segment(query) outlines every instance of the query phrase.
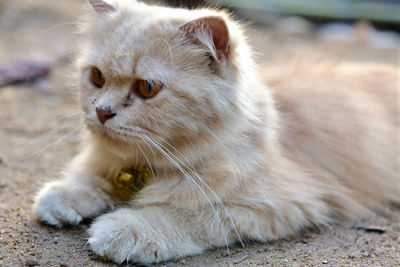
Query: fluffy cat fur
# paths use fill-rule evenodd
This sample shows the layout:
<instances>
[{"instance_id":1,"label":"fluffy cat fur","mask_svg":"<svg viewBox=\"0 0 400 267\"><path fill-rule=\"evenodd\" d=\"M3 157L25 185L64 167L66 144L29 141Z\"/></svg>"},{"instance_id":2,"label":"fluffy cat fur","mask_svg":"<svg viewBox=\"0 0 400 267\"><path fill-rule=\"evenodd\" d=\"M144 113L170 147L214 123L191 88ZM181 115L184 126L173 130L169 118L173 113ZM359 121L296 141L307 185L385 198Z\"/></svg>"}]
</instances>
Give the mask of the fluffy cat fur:
<instances>
[{"instance_id":1,"label":"fluffy cat fur","mask_svg":"<svg viewBox=\"0 0 400 267\"><path fill-rule=\"evenodd\" d=\"M370 211L400 200L399 163L399 121L394 96L397 90L395 86L386 92L349 88L345 81L351 66L305 76L301 83L291 84L296 75L287 71L290 66L282 66L282 72L265 76L259 75L241 26L222 11L205 9L191 10L151 6L132 0L116 0L111 3L100 0L89 0L92 8L83 31L88 40L79 61L81 103L88 132L82 151L71 163L63 179L46 184L36 198L34 210L43 221L51 225L79 224L84 218L98 217L89 228L89 243L94 252L119 263L128 261L150 263L201 253L208 248L224 246L243 240L268 241L291 235L306 227L331 224L341 220L359 219L369 215ZM132 166L151 166L155 175L134 199L116 191L110 180L113 172ZM160 81L164 86L154 98L127 97L136 78ZM99 89L90 82L90 69L98 67L105 77L105 86ZM111 109L116 115L103 124L97 119L96 108ZM266 78L279 84L274 92L265 86ZM371 73L396 75L396 71L375 69ZM323 84L329 79L330 85Z\"/></svg>"}]
</instances>

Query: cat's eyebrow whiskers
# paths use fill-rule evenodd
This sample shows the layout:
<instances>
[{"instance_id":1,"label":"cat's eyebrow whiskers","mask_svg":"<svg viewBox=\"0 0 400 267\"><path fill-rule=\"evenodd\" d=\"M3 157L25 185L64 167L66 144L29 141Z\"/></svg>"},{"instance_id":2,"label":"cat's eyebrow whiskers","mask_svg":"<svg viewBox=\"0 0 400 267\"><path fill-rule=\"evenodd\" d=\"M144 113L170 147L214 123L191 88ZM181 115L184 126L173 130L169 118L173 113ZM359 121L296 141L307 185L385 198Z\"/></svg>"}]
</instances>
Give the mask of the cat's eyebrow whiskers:
<instances>
[{"instance_id":1,"label":"cat's eyebrow whiskers","mask_svg":"<svg viewBox=\"0 0 400 267\"><path fill-rule=\"evenodd\" d=\"M116 56L116 57L114 58L119 59L126 56L131 56L135 55L131 52L127 52Z\"/></svg>"},{"instance_id":2,"label":"cat's eyebrow whiskers","mask_svg":"<svg viewBox=\"0 0 400 267\"><path fill-rule=\"evenodd\" d=\"M165 43L168 47L168 49L170 57L170 62L172 66L174 66L174 62L173 57L172 47L168 41L167 39L163 38L156 38L158 39L154 39L147 47L143 54L146 55L147 55L148 50L150 49L155 42L161 41Z\"/></svg>"},{"instance_id":3,"label":"cat's eyebrow whiskers","mask_svg":"<svg viewBox=\"0 0 400 267\"><path fill-rule=\"evenodd\" d=\"M149 67L146 63L144 63L144 67L150 72L155 72L154 70L156 69L157 74L160 78L165 80L166 76L165 78L163 71L161 71L159 64L157 64L153 58L149 56L145 56L142 58L146 58L150 59L150 61L154 64L151 64L155 67L153 68Z\"/></svg>"},{"instance_id":4,"label":"cat's eyebrow whiskers","mask_svg":"<svg viewBox=\"0 0 400 267\"><path fill-rule=\"evenodd\" d=\"M174 65L173 54L171 45L169 44L168 40L164 39L161 40L164 41L168 47L168 49L170 56L170 62L173 67Z\"/></svg>"}]
</instances>

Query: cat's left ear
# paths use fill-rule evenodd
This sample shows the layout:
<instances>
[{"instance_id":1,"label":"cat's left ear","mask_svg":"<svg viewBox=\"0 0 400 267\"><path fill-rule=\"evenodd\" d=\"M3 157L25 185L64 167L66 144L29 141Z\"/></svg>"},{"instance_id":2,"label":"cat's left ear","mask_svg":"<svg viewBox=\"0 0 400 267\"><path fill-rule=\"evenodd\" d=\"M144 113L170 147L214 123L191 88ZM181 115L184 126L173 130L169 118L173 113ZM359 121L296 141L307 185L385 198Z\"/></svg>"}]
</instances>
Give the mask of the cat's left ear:
<instances>
[{"instance_id":1,"label":"cat's left ear","mask_svg":"<svg viewBox=\"0 0 400 267\"><path fill-rule=\"evenodd\" d=\"M104 0L88 0L89 3L97 14L101 14L99 15L106 13L114 12L116 11L116 7Z\"/></svg>"},{"instance_id":2,"label":"cat's left ear","mask_svg":"<svg viewBox=\"0 0 400 267\"><path fill-rule=\"evenodd\" d=\"M213 44L212 44L215 49L215 55L214 55L219 62L226 62L229 57L230 48L229 39L229 33L227 25L224 20L224 19L218 16L211 16L207 17L203 17L189 22L180 27L181 30L185 31L190 38L194 38L203 43L207 42L204 37L204 33L209 36Z\"/></svg>"}]
</instances>

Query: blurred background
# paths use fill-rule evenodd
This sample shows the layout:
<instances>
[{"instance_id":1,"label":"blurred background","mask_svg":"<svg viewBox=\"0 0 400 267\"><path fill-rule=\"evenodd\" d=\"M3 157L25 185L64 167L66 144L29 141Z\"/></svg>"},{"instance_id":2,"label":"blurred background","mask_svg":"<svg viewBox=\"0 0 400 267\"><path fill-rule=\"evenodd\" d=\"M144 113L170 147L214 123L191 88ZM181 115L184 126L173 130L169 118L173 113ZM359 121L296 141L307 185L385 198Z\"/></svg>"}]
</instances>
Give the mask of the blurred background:
<instances>
[{"instance_id":1,"label":"blurred background","mask_svg":"<svg viewBox=\"0 0 400 267\"><path fill-rule=\"evenodd\" d=\"M172 0L165 1L172 6L185 6L190 8L207 5L211 3L215 5L233 9L241 14L245 13L250 18L269 23L273 23L276 18L280 16L294 15L306 17L315 20L325 21L340 20L352 21L361 20L373 21L375 23L390 25L392 27L398 27L400 22L400 13L399 6L400 2L397 0L327 0L323 1L315 0L249 0L245 1L235 0L190 0L186 1Z\"/></svg>"},{"instance_id":2,"label":"blurred background","mask_svg":"<svg viewBox=\"0 0 400 267\"><path fill-rule=\"evenodd\" d=\"M46 180L58 177L60 170L79 151L80 111L76 95L74 58L84 37L77 33L77 22L85 12L86 0L0 0L0 266L36 266L99 266L104 264L93 256L85 245L85 224L73 229L59 230L44 228L32 220L31 208L32 200L38 189ZM362 86L380 89L382 85L400 88L399 78L400 72L400 0L189 0L185 1L167 0L162 4L183 7L216 6L229 9L237 19L247 25L248 40L254 48L260 71L268 84L274 88L286 74L286 69L291 69L289 85L320 86ZM398 265L398 255L391 250L398 247L400 227L388 233L394 237L380 236L366 237L348 229L342 229L333 235L316 237L299 244L294 241L268 245L268 263L274 265L297 265L302 262L312 266L321 264L321 260L330 255L329 265L351 265L354 260L365 265ZM198 260L199 267L212 258L229 262L233 256L221 256L224 250L185 260L189 263ZM329 67L350 64L356 72L354 76L337 75L332 77ZM259 247L247 250L252 256L242 262L265 264L265 258L257 258ZM362 70L372 65L377 70L370 78L363 75ZM385 74L385 69L397 69L397 77ZM374 264L365 252L373 250L376 255ZM398 225L399 217L391 221L383 221L388 225ZM314 73L309 71L317 66L327 71ZM283 246L290 247L283 253ZM343 245L346 249L334 249Z\"/></svg>"},{"instance_id":3,"label":"blurred background","mask_svg":"<svg viewBox=\"0 0 400 267\"><path fill-rule=\"evenodd\" d=\"M395 52L399 47L400 34L400 0L245 0L188 0L184 1L174 0L147 0L151 3L161 3L167 5L192 8L204 6L221 7L230 10L236 18L249 25L250 42L252 42L260 56L271 61L278 51L284 52L288 44L290 52L304 45L327 45L326 50L336 46L333 52L325 53L326 57L335 56L360 60L371 60L384 61L394 64L398 63L398 56L390 52ZM45 0L0 0L0 87L8 84L34 80L39 77L44 77L54 70L54 64L64 63L71 59L79 41L76 31L75 23L83 13L85 0L59 0L55 1ZM30 61L23 63L19 61Z\"/></svg>"}]
</instances>

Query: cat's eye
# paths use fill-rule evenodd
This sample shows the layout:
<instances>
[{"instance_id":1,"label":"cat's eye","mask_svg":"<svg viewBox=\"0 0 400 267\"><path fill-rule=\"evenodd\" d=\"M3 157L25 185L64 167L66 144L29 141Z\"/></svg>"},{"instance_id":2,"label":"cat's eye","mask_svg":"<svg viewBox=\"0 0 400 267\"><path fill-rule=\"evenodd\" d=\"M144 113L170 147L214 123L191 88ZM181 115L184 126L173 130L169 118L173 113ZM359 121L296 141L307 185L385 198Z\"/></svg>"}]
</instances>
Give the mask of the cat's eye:
<instances>
[{"instance_id":1,"label":"cat's eye","mask_svg":"<svg viewBox=\"0 0 400 267\"><path fill-rule=\"evenodd\" d=\"M98 88L102 88L104 86L105 82L105 80L104 76L101 71L97 67L93 67L91 70L91 73L90 78L93 85Z\"/></svg>"},{"instance_id":2,"label":"cat's eye","mask_svg":"<svg viewBox=\"0 0 400 267\"><path fill-rule=\"evenodd\" d=\"M163 85L161 82L148 80L137 80L137 93L144 98L149 98L153 97L160 91L163 86Z\"/></svg>"}]
</instances>

